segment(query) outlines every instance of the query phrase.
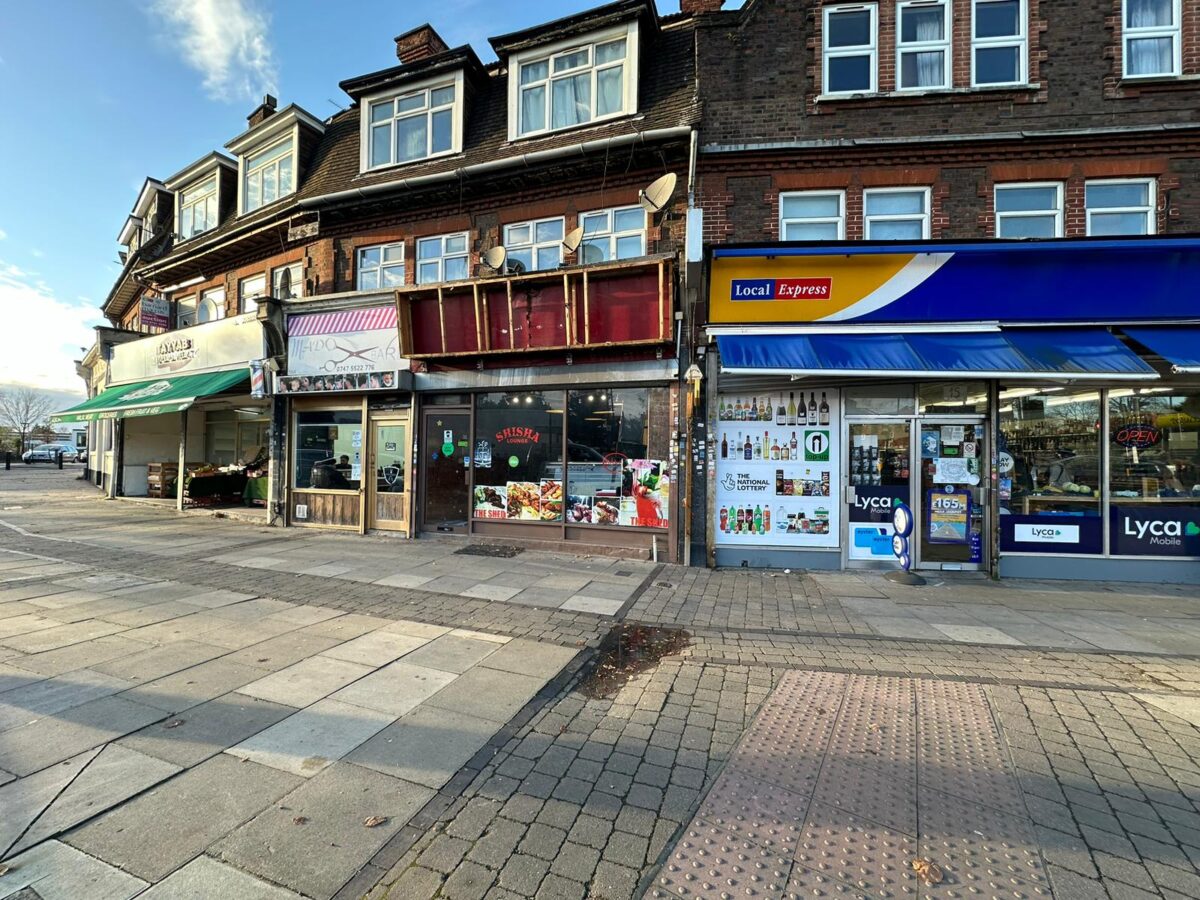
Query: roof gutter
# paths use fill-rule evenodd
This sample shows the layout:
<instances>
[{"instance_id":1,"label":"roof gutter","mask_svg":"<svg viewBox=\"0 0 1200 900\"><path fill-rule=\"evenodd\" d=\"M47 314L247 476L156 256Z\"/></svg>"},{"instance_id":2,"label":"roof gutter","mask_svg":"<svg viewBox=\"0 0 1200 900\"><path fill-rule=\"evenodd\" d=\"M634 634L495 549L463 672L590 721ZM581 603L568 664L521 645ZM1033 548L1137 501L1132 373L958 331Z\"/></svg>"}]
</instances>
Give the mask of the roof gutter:
<instances>
[{"instance_id":1,"label":"roof gutter","mask_svg":"<svg viewBox=\"0 0 1200 900\"><path fill-rule=\"evenodd\" d=\"M575 156L584 156L610 149L634 144L690 137L693 126L679 126L626 134L485 162L445 172L392 181L301 199L297 205L304 209L361 199L370 199L395 192L426 187L437 183L496 172L512 168L530 167L544 162Z\"/></svg>"}]
</instances>

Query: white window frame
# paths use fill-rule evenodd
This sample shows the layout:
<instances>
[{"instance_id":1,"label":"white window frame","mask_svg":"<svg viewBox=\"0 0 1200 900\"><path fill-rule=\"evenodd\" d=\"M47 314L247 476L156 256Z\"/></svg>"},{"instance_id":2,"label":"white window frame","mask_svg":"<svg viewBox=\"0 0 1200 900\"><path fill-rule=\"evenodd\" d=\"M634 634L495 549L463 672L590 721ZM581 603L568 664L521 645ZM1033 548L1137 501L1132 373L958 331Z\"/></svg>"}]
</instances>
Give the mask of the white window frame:
<instances>
[{"instance_id":1,"label":"white window frame","mask_svg":"<svg viewBox=\"0 0 1200 900\"><path fill-rule=\"evenodd\" d=\"M201 292L197 306L197 324L221 320L226 317L225 296L225 290L222 286ZM206 315L205 309L212 311Z\"/></svg>"},{"instance_id":2,"label":"white window frame","mask_svg":"<svg viewBox=\"0 0 1200 900\"><path fill-rule=\"evenodd\" d=\"M562 241L565 236L565 217L559 216L505 224L503 245L511 258L513 251L529 250L531 263L526 271L548 271L538 266L539 252L548 249L554 249L557 253L557 261L554 268L561 266L563 259L563 250ZM561 236L551 241L537 241L537 226L553 222L559 225ZM513 230L525 227L530 229L530 240L525 242L515 241L511 236Z\"/></svg>"},{"instance_id":3,"label":"white window frame","mask_svg":"<svg viewBox=\"0 0 1200 900\"><path fill-rule=\"evenodd\" d=\"M903 187L873 188L863 189L863 216L864 240L889 240L872 238L870 234L872 222L914 221L917 215L909 213L868 215L867 210L869 196L893 193L921 193L923 197L922 234L921 239L930 239L931 233L931 187L907 186Z\"/></svg>"},{"instance_id":4,"label":"white window frame","mask_svg":"<svg viewBox=\"0 0 1200 900\"><path fill-rule=\"evenodd\" d=\"M304 293L303 266L301 261L294 262L274 267L271 271L271 296L277 299L293 299L303 297ZM290 284L292 295L288 298L279 298L279 281L283 273L289 270L294 273Z\"/></svg>"},{"instance_id":5,"label":"white window frame","mask_svg":"<svg viewBox=\"0 0 1200 900\"><path fill-rule=\"evenodd\" d=\"M400 273L400 283L405 284L407 269L407 258L405 245L403 241L397 241L380 244L368 245L355 248L355 278L356 290L390 290L384 283L383 274L385 269L393 270L398 268ZM378 266L366 267L363 263L363 256L373 250L378 250L380 254L380 262ZM363 286L363 273L370 271L377 272L377 285L373 288L367 288ZM385 262L386 251L399 248L400 254L400 261Z\"/></svg>"},{"instance_id":6,"label":"white window frame","mask_svg":"<svg viewBox=\"0 0 1200 900\"><path fill-rule=\"evenodd\" d=\"M640 253L635 257L623 257L619 259L635 259L647 254L647 212L639 205L630 205L588 211L579 215L579 222L582 227L589 217L600 215L607 215L607 225L605 230L584 236L579 251L579 261L584 262L583 250L587 245L608 239L608 252L606 262L614 262L619 261L617 254L618 240L636 236L641 238ZM637 209L642 215L642 225L640 229L614 230L616 214Z\"/></svg>"},{"instance_id":7,"label":"white window frame","mask_svg":"<svg viewBox=\"0 0 1200 900\"><path fill-rule=\"evenodd\" d=\"M632 115L638 113L639 55L639 25L635 20L618 27L513 54L508 57L508 140L513 141L571 129L587 127L598 123ZM555 128L553 122L552 84L554 80L553 63L555 57L585 48L589 49L589 61L586 69L592 73L591 108L593 115L586 121ZM595 115L597 99L597 67L595 63L595 47L623 38L626 42L623 83L623 104L619 111L602 115ZM546 60L549 71L546 79L545 128L521 131L521 104L522 88L520 77L522 67ZM614 67L617 63L605 63L600 69ZM561 78L571 73L559 73ZM582 68L570 72L577 74Z\"/></svg>"},{"instance_id":8,"label":"white window frame","mask_svg":"<svg viewBox=\"0 0 1200 900\"><path fill-rule=\"evenodd\" d=\"M822 94L833 96L849 96L874 93L878 92L878 6L874 3L827 6L823 8L822 53ZM870 44L851 47L830 48L828 44L829 28L829 20L832 15L839 13L868 11L870 18ZM830 58L857 57L865 55L869 58L870 86L865 90L834 90L830 88L829 71L829 62Z\"/></svg>"},{"instance_id":9,"label":"white window frame","mask_svg":"<svg viewBox=\"0 0 1200 900\"><path fill-rule=\"evenodd\" d=\"M448 260L463 258L467 267L466 279L470 277L470 238L468 230L416 238L415 247L414 272L417 285L425 285L445 283L445 265ZM421 258L421 246L434 241L440 241L439 254L435 257ZM464 240L464 251L446 253L446 241L460 237ZM432 280L422 280L421 267L436 263L437 277Z\"/></svg>"},{"instance_id":10,"label":"white window frame","mask_svg":"<svg viewBox=\"0 0 1200 900\"><path fill-rule=\"evenodd\" d=\"M175 303L175 328L186 328L198 324L198 296L194 294L178 298Z\"/></svg>"},{"instance_id":11,"label":"white window frame","mask_svg":"<svg viewBox=\"0 0 1200 900\"><path fill-rule=\"evenodd\" d=\"M217 228L219 218L219 196L220 170L214 170L207 175L196 179L176 193L176 220L179 224L178 232L181 242ZM190 210L194 223L194 210L202 203L206 208L206 228L185 233L183 226L185 219ZM210 179L213 181L213 189L185 204L184 195L201 186ZM213 213L212 224L208 224L207 205L211 199Z\"/></svg>"},{"instance_id":12,"label":"white window frame","mask_svg":"<svg viewBox=\"0 0 1200 900\"><path fill-rule=\"evenodd\" d=\"M1179 77L1182 71L1182 10L1180 0L1172 0L1172 10L1173 22L1172 26L1155 26L1131 29L1128 25L1128 0L1122 0L1121 9L1122 61L1122 77L1130 79ZM1129 44L1131 40L1147 38L1164 38L1171 37L1173 46L1172 71L1167 73L1129 74Z\"/></svg>"},{"instance_id":13,"label":"white window frame","mask_svg":"<svg viewBox=\"0 0 1200 900\"><path fill-rule=\"evenodd\" d=\"M258 300L267 296L267 274L263 272L238 280L238 309L240 315L258 310ZM261 281L257 291L249 294L250 282Z\"/></svg>"},{"instance_id":14,"label":"white window frame","mask_svg":"<svg viewBox=\"0 0 1200 900\"><path fill-rule=\"evenodd\" d=\"M1028 80L1028 0L1015 0L1018 4L1018 34L978 38L975 33L978 7L1007 0L972 0L971 41L971 86L986 88L1026 84ZM976 54L979 49L1017 48L1018 54L1018 64L1015 81L978 83L976 79Z\"/></svg>"},{"instance_id":15,"label":"white window frame","mask_svg":"<svg viewBox=\"0 0 1200 900\"><path fill-rule=\"evenodd\" d=\"M1092 236L1092 221L1093 211L1105 214L1117 213L1130 214L1145 214L1147 226L1145 235L1157 234L1157 181L1153 178L1116 178L1114 179L1088 179L1084 185L1086 229L1087 235ZM1147 205L1130 207L1103 207L1095 209L1087 205L1087 187L1092 186L1119 185L1122 184L1135 184L1147 186Z\"/></svg>"},{"instance_id":16,"label":"white window frame","mask_svg":"<svg viewBox=\"0 0 1200 900\"><path fill-rule=\"evenodd\" d=\"M432 159L462 153L464 110L464 74L460 71L448 78L442 77L367 96L360 101L360 173L416 164ZM449 150L433 152L413 160L396 161L396 121L423 114L427 121L427 151L432 147L432 110L429 105L431 91L447 87L454 87L454 99L449 108L451 112L451 146ZM419 94L425 94L425 109L393 116L388 122L390 126L390 162L371 165L371 137L375 126L384 123L371 123L371 106L387 101L411 97Z\"/></svg>"},{"instance_id":17,"label":"white window frame","mask_svg":"<svg viewBox=\"0 0 1200 900\"><path fill-rule=\"evenodd\" d=\"M952 37L953 21L951 0L901 0L897 3L895 32L896 36L896 66L895 75L897 92L924 92L950 89L952 83L953 58L952 53ZM902 40L902 26L904 10L914 8L919 9L939 7L943 10L943 38L936 41L917 41L906 43ZM930 85L920 85L905 87L902 82L903 74L903 62L905 54L915 54L940 51L943 55L943 76L940 84Z\"/></svg>"},{"instance_id":18,"label":"white window frame","mask_svg":"<svg viewBox=\"0 0 1200 900\"><path fill-rule=\"evenodd\" d=\"M835 240L845 240L846 192L842 190L810 190L785 192L779 194L779 240L787 241L786 232L788 224L824 225L833 223L837 225L837 235ZM838 204L838 212L836 217L808 217L790 218L784 215L784 202L788 199L816 197L836 197Z\"/></svg>"},{"instance_id":19,"label":"white window frame","mask_svg":"<svg viewBox=\"0 0 1200 900\"><path fill-rule=\"evenodd\" d=\"M1002 233L1002 222L1007 219L1049 218L1053 214L1054 228L1053 238L1061 238L1064 234L1064 188L1062 182L1044 181L1046 182L1008 182L995 185L993 191L994 236L999 239L1005 237ZM998 196L1006 190L1035 189L1045 189L1050 188L1055 189L1055 210L1018 210L1002 212L999 209Z\"/></svg>"},{"instance_id":20,"label":"white window frame","mask_svg":"<svg viewBox=\"0 0 1200 900\"><path fill-rule=\"evenodd\" d=\"M299 178L297 149L298 143L298 128L293 128L271 140L247 150L239 158L239 182L238 189L240 214L245 215L266 207L295 193ZM248 165L250 159L268 152L289 141L291 142L291 152L258 166L251 170ZM262 202L262 173L275 166L277 190L276 195L271 201ZM286 194L278 191L278 168L281 162L290 155L292 166L292 184ZM260 202L258 206L247 208L248 194L247 187L250 177L259 176L260 186Z\"/></svg>"}]
</instances>

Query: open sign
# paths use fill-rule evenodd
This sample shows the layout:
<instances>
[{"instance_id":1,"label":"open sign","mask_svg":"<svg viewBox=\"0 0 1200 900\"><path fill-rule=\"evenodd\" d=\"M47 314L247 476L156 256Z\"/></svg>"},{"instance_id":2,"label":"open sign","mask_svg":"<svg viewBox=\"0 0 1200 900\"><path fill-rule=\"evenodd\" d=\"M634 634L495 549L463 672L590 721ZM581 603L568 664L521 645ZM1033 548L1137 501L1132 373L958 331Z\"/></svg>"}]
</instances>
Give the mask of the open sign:
<instances>
[{"instance_id":1,"label":"open sign","mask_svg":"<svg viewBox=\"0 0 1200 900\"><path fill-rule=\"evenodd\" d=\"M1120 426L1113 432L1113 443L1126 448L1144 449L1158 445L1162 439L1162 431L1158 427L1147 424L1132 424Z\"/></svg>"}]
</instances>

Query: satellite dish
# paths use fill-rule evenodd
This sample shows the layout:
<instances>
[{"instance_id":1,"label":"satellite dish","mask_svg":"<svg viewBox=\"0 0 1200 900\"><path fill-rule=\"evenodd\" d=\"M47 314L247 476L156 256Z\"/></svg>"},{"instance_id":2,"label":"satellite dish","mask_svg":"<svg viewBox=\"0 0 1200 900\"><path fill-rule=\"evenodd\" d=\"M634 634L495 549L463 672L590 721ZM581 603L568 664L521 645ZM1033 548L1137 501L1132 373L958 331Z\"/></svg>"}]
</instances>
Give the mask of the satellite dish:
<instances>
[{"instance_id":1,"label":"satellite dish","mask_svg":"<svg viewBox=\"0 0 1200 900\"><path fill-rule=\"evenodd\" d=\"M498 271L502 269L507 258L507 250L502 246L494 246L484 253L483 262L489 267Z\"/></svg>"},{"instance_id":2,"label":"satellite dish","mask_svg":"<svg viewBox=\"0 0 1200 900\"><path fill-rule=\"evenodd\" d=\"M279 280L276 299L287 299L291 297L291 278L290 269L285 268Z\"/></svg>"},{"instance_id":3,"label":"satellite dish","mask_svg":"<svg viewBox=\"0 0 1200 900\"><path fill-rule=\"evenodd\" d=\"M639 201L642 207L652 214L660 212L670 200L675 190L677 182L677 176L673 173L668 173L653 182L646 188L639 192Z\"/></svg>"},{"instance_id":4,"label":"satellite dish","mask_svg":"<svg viewBox=\"0 0 1200 900\"><path fill-rule=\"evenodd\" d=\"M579 226L567 234L562 242L563 249L567 253L573 253L577 251L582 242L584 234L584 228Z\"/></svg>"},{"instance_id":5,"label":"satellite dish","mask_svg":"<svg viewBox=\"0 0 1200 900\"><path fill-rule=\"evenodd\" d=\"M506 273L511 274L519 275L526 273L526 266L522 261L514 259L506 265Z\"/></svg>"}]
</instances>

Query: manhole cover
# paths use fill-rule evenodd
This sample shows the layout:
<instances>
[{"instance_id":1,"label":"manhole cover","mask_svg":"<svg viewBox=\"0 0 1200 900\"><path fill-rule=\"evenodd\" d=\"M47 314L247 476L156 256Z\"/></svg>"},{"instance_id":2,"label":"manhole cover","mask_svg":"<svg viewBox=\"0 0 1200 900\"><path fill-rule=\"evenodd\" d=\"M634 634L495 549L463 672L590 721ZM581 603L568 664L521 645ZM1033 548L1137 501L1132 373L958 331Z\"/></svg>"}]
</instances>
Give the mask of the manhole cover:
<instances>
[{"instance_id":1,"label":"manhole cover","mask_svg":"<svg viewBox=\"0 0 1200 900\"><path fill-rule=\"evenodd\" d=\"M580 685L580 690L587 696L594 698L611 698L630 677L652 667L663 657L680 653L691 643L687 631L638 625L618 625L611 630L603 642L595 668Z\"/></svg>"},{"instance_id":2,"label":"manhole cover","mask_svg":"<svg viewBox=\"0 0 1200 900\"><path fill-rule=\"evenodd\" d=\"M456 555L469 555L496 558L512 558L523 552L523 548L500 545L472 544L455 551Z\"/></svg>"}]
</instances>

